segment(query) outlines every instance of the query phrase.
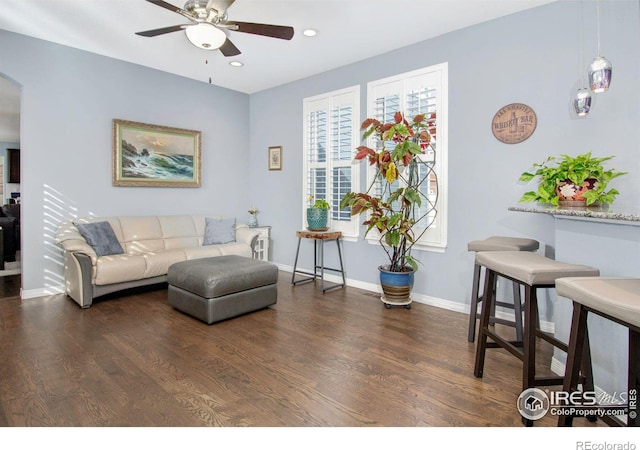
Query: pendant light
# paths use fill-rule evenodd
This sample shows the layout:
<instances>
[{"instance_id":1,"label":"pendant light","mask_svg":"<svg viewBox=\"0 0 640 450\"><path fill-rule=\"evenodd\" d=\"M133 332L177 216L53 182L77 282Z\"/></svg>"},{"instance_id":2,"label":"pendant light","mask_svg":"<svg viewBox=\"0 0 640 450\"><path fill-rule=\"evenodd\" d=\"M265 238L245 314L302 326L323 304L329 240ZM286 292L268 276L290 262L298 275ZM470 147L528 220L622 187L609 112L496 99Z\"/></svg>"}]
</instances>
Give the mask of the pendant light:
<instances>
[{"instance_id":1,"label":"pendant light","mask_svg":"<svg viewBox=\"0 0 640 450\"><path fill-rule=\"evenodd\" d=\"M583 87L583 88L578 89L576 96L573 101L574 109L577 115L581 117L588 115L591 107L591 95L589 89Z\"/></svg>"},{"instance_id":2,"label":"pendant light","mask_svg":"<svg viewBox=\"0 0 640 450\"><path fill-rule=\"evenodd\" d=\"M583 68L583 52L584 54L583 45L584 40L583 33L583 25L584 27L582 0L579 0L578 5L578 64L579 88L573 102L573 107L576 114L580 117L584 117L588 115L591 107L591 100L592 100L590 91L585 86L582 66Z\"/></svg>"},{"instance_id":3,"label":"pendant light","mask_svg":"<svg viewBox=\"0 0 640 450\"><path fill-rule=\"evenodd\" d=\"M597 0L596 5L597 9L596 13L597 17L597 34L598 56L594 58L589 67L589 84L592 92L597 93L608 91L611 82L612 70L612 64L605 57L601 56L600 45L600 0Z\"/></svg>"}]
</instances>

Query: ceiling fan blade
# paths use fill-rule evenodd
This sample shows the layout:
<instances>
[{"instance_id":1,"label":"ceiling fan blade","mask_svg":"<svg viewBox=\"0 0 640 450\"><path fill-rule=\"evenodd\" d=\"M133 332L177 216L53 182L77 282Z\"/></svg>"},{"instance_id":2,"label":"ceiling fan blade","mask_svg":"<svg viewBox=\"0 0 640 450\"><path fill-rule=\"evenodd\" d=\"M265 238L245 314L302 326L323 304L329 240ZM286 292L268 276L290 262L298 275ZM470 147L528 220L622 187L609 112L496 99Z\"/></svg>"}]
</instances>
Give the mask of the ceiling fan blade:
<instances>
[{"instance_id":1,"label":"ceiling fan blade","mask_svg":"<svg viewBox=\"0 0 640 450\"><path fill-rule=\"evenodd\" d=\"M280 39L291 40L294 34L294 30L293 27L255 23L232 21L225 24L234 27L238 26L234 31L271 37Z\"/></svg>"},{"instance_id":2,"label":"ceiling fan blade","mask_svg":"<svg viewBox=\"0 0 640 450\"><path fill-rule=\"evenodd\" d=\"M174 26L167 27L156 29L150 30L134 33L137 35L148 37L152 37L173 32L182 30L191 25L176 25Z\"/></svg>"},{"instance_id":3,"label":"ceiling fan blade","mask_svg":"<svg viewBox=\"0 0 640 450\"><path fill-rule=\"evenodd\" d=\"M183 9L166 2L162 0L146 0L149 2L156 5L164 8L168 10L179 14L193 21L197 18L195 17L187 11Z\"/></svg>"},{"instance_id":4,"label":"ceiling fan blade","mask_svg":"<svg viewBox=\"0 0 640 450\"><path fill-rule=\"evenodd\" d=\"M241 51L227 38L223 44L219 49L225 57L236 56L241 54Z\"/></svg>"},{"instance_id":5,"label":"ceiling fan blade","mask_svg":"<svg viewBox=\"0 0 640 450\"><path fill-rule=\"evenodd\" d=\"M226 11L234 2L236 0L209 0L206 7L207 11L214 8L217 12L218 16L222 16Z\"/></svg>"},{"instance_id":6,"label":"ceiling fan blade","mask_svg":"<svg viewBox=\"0 0 640 450\"><path fill-rule=\"evenodd\" d=\"M180 13L180 11L184 11L181 8L177 7L166 2L161 0L146 0L149 2L154 4L158 6L160 6L173 12Z\"/></svg>"}]
</instances>

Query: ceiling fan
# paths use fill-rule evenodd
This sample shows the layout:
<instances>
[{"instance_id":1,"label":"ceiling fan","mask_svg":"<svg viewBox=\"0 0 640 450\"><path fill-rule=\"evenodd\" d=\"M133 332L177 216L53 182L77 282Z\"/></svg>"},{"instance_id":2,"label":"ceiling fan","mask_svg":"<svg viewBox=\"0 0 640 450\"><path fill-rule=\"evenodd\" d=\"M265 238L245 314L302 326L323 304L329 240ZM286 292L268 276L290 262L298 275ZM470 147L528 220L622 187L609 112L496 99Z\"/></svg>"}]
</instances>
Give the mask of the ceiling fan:
<instances>
[{"instance_id":1,"label":"ceiling fan","mask_svg":"<svg viewBox=\"0 0 640 450\"><path fill-rule=\"evenodd\" d=\"M190 20L193 23L172 26L134 33L141 36L152 37L177 31L184 30L189 41L197 47L208 50L220 49L224 56L229 57L241 54L240 50L230 41L224 30L229 30L287 40L291 40L294 34L294 27L227 20L227 10L236 0L188 0L185 4L183 10L162 0L146 0L149 2L181 15Z\"/></svg>"}]
</instances>

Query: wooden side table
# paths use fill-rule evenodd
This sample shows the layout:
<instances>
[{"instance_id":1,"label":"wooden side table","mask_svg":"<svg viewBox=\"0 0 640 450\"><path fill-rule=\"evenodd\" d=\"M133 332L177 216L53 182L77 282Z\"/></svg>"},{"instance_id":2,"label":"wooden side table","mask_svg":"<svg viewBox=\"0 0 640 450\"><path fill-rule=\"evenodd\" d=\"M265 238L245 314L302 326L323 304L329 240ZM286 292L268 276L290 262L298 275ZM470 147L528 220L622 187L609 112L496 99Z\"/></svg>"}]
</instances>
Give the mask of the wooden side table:
<instances>
[{"instance_id":1,"label":"wooden side table","mask_svg":"<svg viewBox=\"0 0 640 450\"><path fill-rule=\"evenodd\" d=\"M332 289L345 287L346 283L340 244L340 240L342 236L342 232L336 231L310 231L304 230L296 232L298 242L292 277L292 285L296 285L305 282L314 281L319 277L321 281L321 286L323 294L327 291ZM304 239L311 239L314 243L314 269L313 273L299 270L297 270L297 265L301 240ZM340 269L326 267L324 263L324 242L335 240L338 250ZM341 274L342 278L342 283L324 287L324 271L333 271ZM308 276L296 280L296 274L302 274Z\"/></svg>"}]
</instances>

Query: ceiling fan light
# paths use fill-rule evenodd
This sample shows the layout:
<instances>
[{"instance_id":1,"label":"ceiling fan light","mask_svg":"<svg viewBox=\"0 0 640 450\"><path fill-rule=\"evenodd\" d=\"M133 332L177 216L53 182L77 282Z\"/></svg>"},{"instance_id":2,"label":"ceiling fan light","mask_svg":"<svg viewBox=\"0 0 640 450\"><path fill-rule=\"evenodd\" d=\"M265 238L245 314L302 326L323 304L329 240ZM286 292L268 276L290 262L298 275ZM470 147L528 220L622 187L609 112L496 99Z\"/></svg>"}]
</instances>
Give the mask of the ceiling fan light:
<instances>
[{"instance_id":1,"label":"ceiling fan light","mask_svg":"<svg viewBox=\"0 0 640 450\"><path fill-rule=\"evenodd\" d=\"M193 45L206 50L215 50L221 47L224 43L226 39L226 35L223 31L208 23L200 23L195 25L190 26L185 29L186 36Z\"/></svg>"}]
</instances>

